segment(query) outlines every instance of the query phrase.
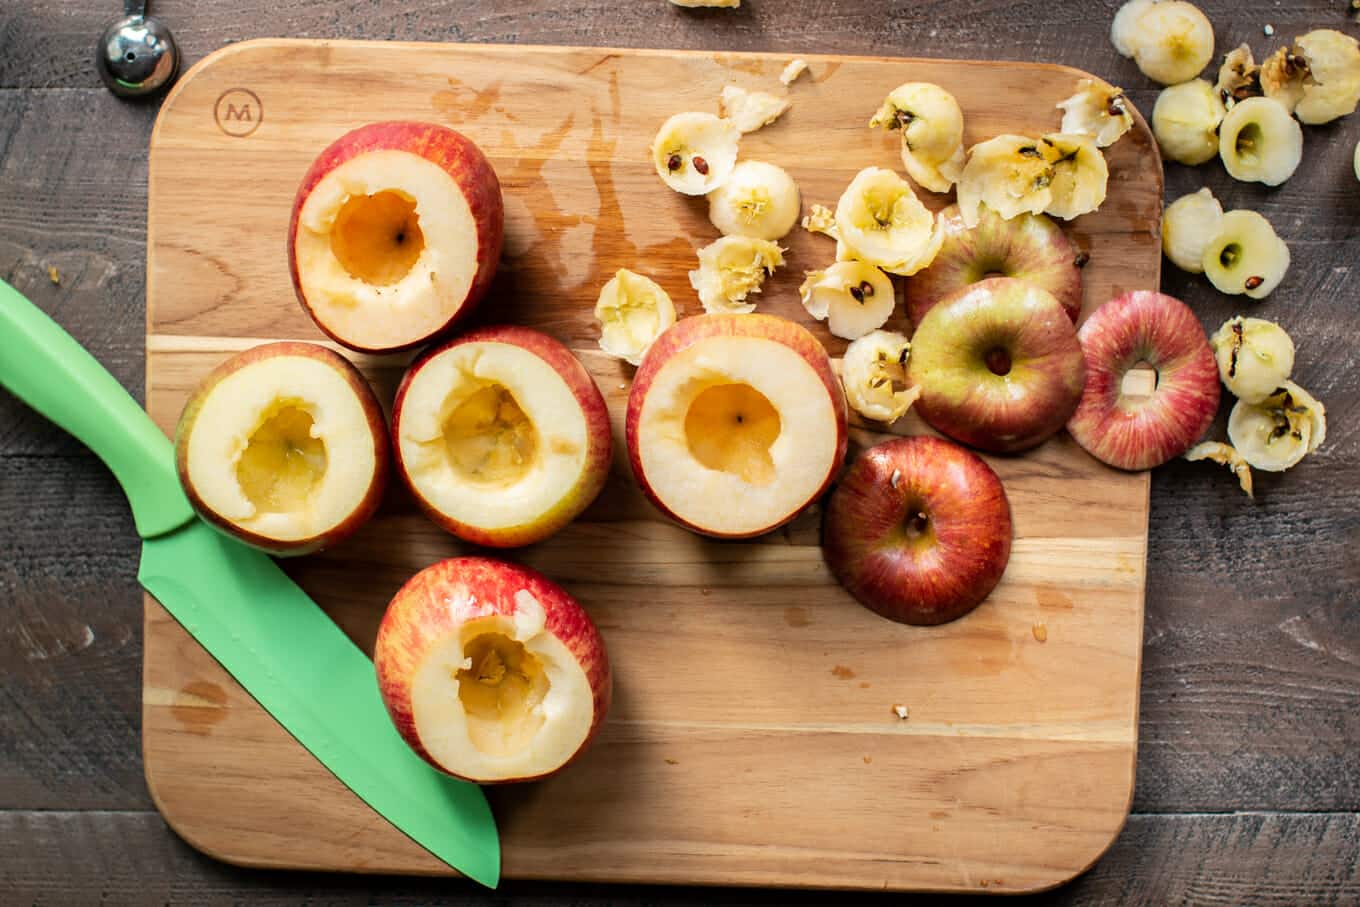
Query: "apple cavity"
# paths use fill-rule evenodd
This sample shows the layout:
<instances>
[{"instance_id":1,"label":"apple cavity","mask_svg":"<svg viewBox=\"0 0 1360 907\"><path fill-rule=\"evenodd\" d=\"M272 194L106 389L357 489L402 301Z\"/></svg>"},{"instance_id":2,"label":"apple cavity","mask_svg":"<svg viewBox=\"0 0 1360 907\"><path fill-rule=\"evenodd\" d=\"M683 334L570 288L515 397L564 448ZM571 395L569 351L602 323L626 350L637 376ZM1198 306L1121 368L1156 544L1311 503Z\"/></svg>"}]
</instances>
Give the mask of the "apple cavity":
<instances>
[{"instance_id":1,"label":"apple cavity","mask_svg":"<svg viewBox=\"0 0 1360 907\"><path fill-rule=\"evenodd\" d=\"M612 437L606 403L590 375L566 347L547 335L522 327L498 326L476 330L430 350L412 365L399 387L393 409L392 428L398 470L422 508L438 524L467 542L496 547L519 546L543 539L565 526L592 502L605 483L611 463Z\"/></svg>"},{"instance_id":2,"label":"apple cavity","mask_svg":"<svg viewBox=\"0 0 1360 907\"><path fill-rule=\"evenodd\" d=\"M328 336L354 350L377 352L406 348L428 341L465 315L487 291L497 267L503 236L503 203L498 179L488 159L468 137L439 125L415 122L379 122L360 127L340 137L318 156L306 173L296 195L289 231L289 254L294 287L301 305Z\"/></svg>"},{"instance_id":3,"label":"apple cavity","mask_svg":"<svg viewBox=\"0 0 1360 907\"><path fill-rule=\"evenodd\" d=\"M1098 459L1117 468L1132 470L1150 469L1186 452L1209 429L1220 402L1219 373L1213 351L1196 315L1183 302L1155 291L1134 291L1103 304L1083 324L1078 334L1086 362L1086 382L1080 404L1067 426L1076 442ZM1157 371L1155 388L1148 394L1125 392L1124 377L1140 363Z\"/></svg>"},{"instance_id":4,"label":"apple cavity","mask_svg":"<svg viewBox=\"0 0 1360 907\"><path fill-rule=\"evenodd\" d=\"M857 458L830 497L823 522L823 553L829 568L841 584L862 604L886 618L909 624L933 625L955 620L978 606L999 583L1008 562L1012 540L1012 521L1007 497L999 477L979 456L952 442L927 436L894 439L867 450Z\"/></svg>"},{"instance_id":5,"label":"apple cavity","mask_svg":"<svg viewBox=\"0 0 1360 907\"><path fill-rule=\"evenodd\" d=\"M626 440L632 471L645 494L662 511L691 530L716 537L748 537L766 533L794 517L824 492L842 463L846 448L846 405L841 387L823 346L802 326L774 316L725 314L682 319L653 343L634 379L627 407Z\"/></svg>"},{"instance_id":6,"label":"apple cavity","mask_svg":"<svg viewBox=\"0 0 1360 907\"><path fill-rule=\"evenodd\" d=\"M1080 401L1085 378L1082 350L1070 318L1054 296L1031 283L1011 278L991 278L966 287L941 301L924 315L912 339L907 382L922 389L915 408L932 427L955 439L991 452L1018 452L1037 446L1062 428Z\"/></svg>"},{"instance_id":7,"label":"apple cavity","mask_svg":"<svg viewBox=\"0 0 1360 907\"><path fill-rule=\"evenodd\" d=\"M362 375L347 360L327 348L301 342L287 341L263 344L230 358L206 377L183 409L176 432L176 462L180 481L192 506L208 523L253 546L278 555L304 554L332 545L353 533L377 510L385 487L390 453L383 411Z\"/></svg>"},{"instance_id":8,"label":"apple cavity","mask_svg":"<svg viewBox=\"0 0 1360 907\"><path fill-rule=\"evenodd\" d=\"M1074 323L1080 316L1082 302L1081 255L1058 224L1046 215L1023 213L1007 221L986 205L979 209L979 223L970 229L965 223L956 204L939 212L938 221L943 237L941 248L929 267L910 278L906 284L906 305L912 324L919 325L927 312L941 300L962 289L990 277L1010 277L1023 280L1049 292L1059 301Z\"/></svg>"},{"instance_id":9,"label":"apple cavity","mask_svg":"<svg viewBox=\"0 0 1360 907\"><path fill-rule=\"evenodd\" d=\"M381 696L399 733L415 752L439 770L479 784L538 779L559 770L579 755L602 726L612 695L611 673L603 639L587 613L566 591L531 569L488 558L469 557L444 560L417 573L395 595L381 620L373 655Z\"/></svg>"}]
</instances>

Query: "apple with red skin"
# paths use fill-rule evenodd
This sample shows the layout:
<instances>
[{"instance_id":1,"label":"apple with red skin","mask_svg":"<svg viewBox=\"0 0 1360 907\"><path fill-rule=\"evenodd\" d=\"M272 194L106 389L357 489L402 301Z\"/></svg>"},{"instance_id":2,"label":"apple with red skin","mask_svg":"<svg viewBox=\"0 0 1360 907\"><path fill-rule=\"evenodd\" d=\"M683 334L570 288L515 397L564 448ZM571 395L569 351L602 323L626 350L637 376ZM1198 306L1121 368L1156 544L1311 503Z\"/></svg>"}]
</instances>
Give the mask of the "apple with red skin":
<instances>
[{"instance_id":1,"label":"apple with red skin","mask_svg":"<svg viewBox=\"0 0 1360 907\"><path fill-rule=\"evenodd\" d=\"M682 319L655 340L634 377L626 413L626 445L633 473L644 494L665 514L692 531L719 538L747 538L766 533L791 520L826 491L843 462L847 444L847 411L843 390L824 347L806 329L787 319L761 314L713 314Z\"/></svg>"},{"instance_id":2,"label":"apple with red skin","mask_svg":"<svg viewBox=\"0 0 1360 907\"><path fill-rule=\"evenodd\" d=\"M397 470L424 512L441 527L468 542L489 547L515 547L539 541L565 527L596 498L610 475L613 445L608 406L590 374L564 345L544 333L523 327L502 325L475 330L428 350L409 368L396 394L391 422Z\"/></svg>"},{"instance_id":3,"label":"apple with red skin","mask_svg":"<svg viewBox=\"0 0 1360 907\"><path fill-rule=\"evenodd\" d=\"M471 139L447 127L423 122L391 121L368 124L348 132L322 151L306 172L296 193L288 235L290 273L298 300L322 331L349 349L382 353L416 346L441 333L466 316L489 289L498 264L504 233L503 201L498 180L490 161Z\"/></svg>"},{"instance_id":4,"label":"apple with red skin","mask_svg":"<svg viewBox=\"0 0 1360 907\"><path fill-rule=\"evenodd\" d=\"M1008 277L1023 280L1049 292L1058 300L1074 323L1079 319L1083 302L1081 270L1084 258L1059 225L1046 215L1024 213L1008 221L986 206L980 208L978 225L969 229L963 221L956 204L939 212L938 221L943 238L940 250L927 268L907 280L905 296L908 315L914 325L919 325L927 312L943 299L970 285L991 277Z\"/></svg>"},{"instance_id":5,"label":"apple with red skin","mask_svg":"<svg viewBox=\"0 0 1360 907\"><path fill-rule=\"evenodd\" d=\"M480 784L535 780L556 772L581 755L602 726L612 698L612 679L604 641L587 613L566 591L532 569L480 556L443 560L418 572L395 595L380 622L373 659L381 697L398 732L417 754L442 772Z\"/></svg>"},{"instance_id":6,"label":"apple with red skin","mask_svg":"<svg viewBox=\"0 0 1360 907\"><path fill-rule=\"evenodd\" d=\"M357 531L379 508L386 485L390 456L384 412L365 379L349 361L328 348L300 341L281 341L259 345L227 359L203 379L182 410L176 432L176 469L191 507L210 525L254 547L279 556L308 554L337 544Z\"/></svg>"},{"instance_id":7,"label":"apple with red skin","mask_svg":"<svg viewBox=\"0 0 1360 907\"><path fill-rule=\"evenodd\" d=\"M935 429L955 439L987 451L1002 453L1020 452L1038 445L1061 429L1075 410L1084 386L1085 368L1075 329L1063 307L1051 294L1028 282L1010 278L990 278L957 291L926 312L913 337L907 371L908 384L922 389L914 408Z\"/></svg>"},{"instance_id":8,"label":"apple with red skin","mask_svg":"<svg viewBox=\"0 0 1360 907\"><path fill-rule=\"evenodd\" d=\"M1134 291L1112 299L1093 312L1077 332L1085 357L1086 382L1080 403L1067 425L1069 433L1084 449L1105 463L1126 470L1150 469L1186 452L1210 427L1218 408L1221 392L1216 358L1198 318L1188 306L1173 297L1153 291ZM1157 371L1156 386L1149 395L1126 394L1123 384L1125 374L1142 363Z\"/></svg>"},{"instance_id":9,"label":"apple with red skin","mask_svg":"<svg viewBox=\"0 0 1360 907\"><path fill-rule=\"evenodd\" d=\"M1008 501L1000 479L979 456L952 442L927 435L895 439L868 449L857 458L831 496L823 518L823 549L825 560L837 580L863 605L891 620L918 625L934 625L952 621L971 611L993 591L1006 569L1012 542L1012 523Z\"/></svg>"}]
</instances>

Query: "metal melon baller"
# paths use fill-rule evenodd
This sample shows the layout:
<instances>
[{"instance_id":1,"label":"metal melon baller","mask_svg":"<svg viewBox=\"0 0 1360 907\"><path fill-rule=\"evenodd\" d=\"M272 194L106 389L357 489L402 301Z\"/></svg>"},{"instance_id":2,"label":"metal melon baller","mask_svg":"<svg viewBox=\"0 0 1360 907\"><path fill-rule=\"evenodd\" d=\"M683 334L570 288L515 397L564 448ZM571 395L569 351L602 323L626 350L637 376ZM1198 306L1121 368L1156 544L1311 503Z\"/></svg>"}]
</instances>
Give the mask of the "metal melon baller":
<instances>
[{"instance_id":1,"label":"metal melon baller","mask_svg":"<svg viewBox=\"0 0 1360 907\"><path fill-rule=\"evenodd\" d=\"M148 96L164 88L176 77L179 67L179 52L171 32L155 18L146 16L146 0L125 0L123 17L109 24L101 35L96 51L96 67L103 82L116 95L127 98Z\"/></svg>"}]
</instances>

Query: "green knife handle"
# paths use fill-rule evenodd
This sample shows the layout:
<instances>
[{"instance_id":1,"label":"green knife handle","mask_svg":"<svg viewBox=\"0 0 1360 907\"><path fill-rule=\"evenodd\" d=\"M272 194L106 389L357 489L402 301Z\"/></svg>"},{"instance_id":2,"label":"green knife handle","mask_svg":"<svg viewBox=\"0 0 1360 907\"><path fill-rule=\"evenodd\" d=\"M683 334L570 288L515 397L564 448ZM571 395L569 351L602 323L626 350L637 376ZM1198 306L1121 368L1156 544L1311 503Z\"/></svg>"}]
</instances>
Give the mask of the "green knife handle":
<instances>
[{"instance_id":1,"label":"green knife handle","mask_svg":"<svg viewBox=\"0 0 1360 907\"><path fill-rule=\"evenodd\" d=\"M138 404L103 366L60 326L6 282L0 280L0 384L90 448L108 466L127 494L140 537L155 537L185 523L194 515L178 483L171 443Z\"/></svg>"}]
</instances>

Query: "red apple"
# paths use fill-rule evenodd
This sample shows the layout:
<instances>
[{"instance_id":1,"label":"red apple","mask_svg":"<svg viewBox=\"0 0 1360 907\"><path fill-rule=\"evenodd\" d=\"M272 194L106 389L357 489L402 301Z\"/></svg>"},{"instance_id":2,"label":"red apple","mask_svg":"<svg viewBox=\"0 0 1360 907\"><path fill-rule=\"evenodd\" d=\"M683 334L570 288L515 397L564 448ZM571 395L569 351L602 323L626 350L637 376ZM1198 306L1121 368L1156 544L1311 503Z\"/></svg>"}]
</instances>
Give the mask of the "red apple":
<instances>
[{"instance_id":1,"label":"red apple","mask_svg":"<svg viewBox=\"0 0 1360 907\"><path fill-rule=\"evenodd\" d=\"M791 519L825 492L844 459L847 441L846 406L843 392L823 346L804 328L780 317L756 314L714 314L680 320L653 343L634 378L626 415L626 440L632 471L644 493L663 512L691 530L714 537L745 538L768 532Z\"/></svg>"},{"instance_id":2,"label":"red apple","mask_svg":"<svg viewBox=\"0 0 1360 907\"><path fill-rule=\"evenodd\" d=\"M1032 284L1012 278L992 278L966 287L940 302L925 315L912 338L908 366L908 384L922 388L915 410L938 431L981 449L996 452L1018 452L1040 444L1062 428L1080 400L1085 376L1082 353L1074 328L1062 306L1051 294Z\"/></svg>"},{"instance_id":3,"label":"red apple","mask_svg":"<svg viewBox=\"0 0 1360 907\"><path fill-rule=\"evenodd\" d=\"M823 521L823 551L827 564L840 583L862 604L889 619L910 624L933 625L957 619L980 604L1000 581L1008 561L1012 539L1012 524L1007 497L999 478L981 458L955 443L927 436L894 439L867 450L857 458L830 497Z\"/></svg>"},{"instance_id":4,"label":"red apple","mask_svg":"<svg viewBox=\"0 0 1360 907\"><path fill-rule=\"evenodd\" d=\"M1210 428L1220 401L1219 373L1214 354L1196 315L1181 300L1153 291L1134 291L1111 300L1093 312L1078 332L1086 363L1086 383L1079 405L1066 427L1074 439L1093 456L1110 465L1127 470L1150 469L1186 452ZM1124 379L1128 372L1140 364L1156 370L1156 385L1148 394L1125 392Z\"/></svg>"},{"instance_id":5,"label":"red apple","mask_svg":"<svg viewBox=\"0 0 1360 907\"><path fill-rule=\"evenodd\" d=\"M496 270L503 239L503 202L497 177L488 159L470 139L446 127L428 123L395 121L368 124L343 135L322 152L307 171L296 194L289 231L288 249L292 280L299 301L321 330L338 342L358 351L381 352L411 347L431 339L465 316L487 291Z\"/></svg>"},{"instance_id":6,"label":"red apple","mask_svg":"<svg viewBox=\"0 0 1360 907\"><path fill-rule=\"evenodd\" d=\"M303 342L283 341L256 346L225 361L203 380L182 411L176 434L176 462L180 481L192 506L208 523L249 544L277 555L305 554L335 544L355 532L378 509L386 483L389 455L388 437L382 409L362 375L347 360L327 348Z\"/></svg>"},{"instance_id":7,"label":"red apple","mask_svg":"<svg viewBox=\"0 0 1360 907\"><path fill-rule=\"evenodd\" d=\"M373 654L381 696L399 733L417 754L442 772L481 784L531 780L554 773L580 755L602 726L612 695L611 673L603 639L587 613L566 591L531 569L487 558L468 557L443 560L417 573L394 596L381 621Z\"/></svg>"},{"instance_id":8,"label":"red apple","mask_svg":"<svg viewBox=\"0 0 1360 907\"><path fill-rule=\"evenodd\" d=\"M546 334L522 327L498 326L473 331L426 352L411 366L398 389L393 409L392 430L398 470L424 511L444 529L471 543L496 547L519 546L540 540L563 528L595 499L608 477L612 456L612 436L607 405L590 375L566 347Z\"/></svg>"},{"instance_id":9,"label":"red apple","mask_svg":"<svg viewBox=\"0 0 1360 907\"><path fill-rule=\"evenodd\" d=\"M941 248L929 267L910 278L906 284L906 305L912 323L918 325L930 309L941 300L965 287L991 277L1010 277L1023 280L1049 292L1059 301L1074 323L1082 310L1081 256L1057 223L1046 215L1023 213L1008 221L986 206L980 208L978 226L969 229L964 223L956 204L939 212L938 221L943 237Z\"/></svg>"}]
</instances>

